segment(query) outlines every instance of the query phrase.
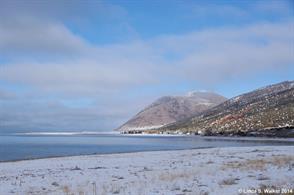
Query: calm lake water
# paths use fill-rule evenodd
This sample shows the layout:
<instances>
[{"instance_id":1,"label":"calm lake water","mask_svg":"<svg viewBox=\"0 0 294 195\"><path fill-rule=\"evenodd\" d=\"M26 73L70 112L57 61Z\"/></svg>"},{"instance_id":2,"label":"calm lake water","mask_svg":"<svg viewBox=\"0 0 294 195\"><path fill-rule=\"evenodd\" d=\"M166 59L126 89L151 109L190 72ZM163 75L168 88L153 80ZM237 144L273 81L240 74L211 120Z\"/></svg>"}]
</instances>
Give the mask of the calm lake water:
<instances>
[{"instance_id":1,"label":"calm lake water","mask_svg":"<svg viewBox=\"0 0 294 195\"><path fill-rule=\"evenodd\" d=\"M127 152L148 151L184 149L201 148L213 147L248 146L275 145L294 145L294 141L279 141L257 140L238 140L234 138L227 139L202 137L196 136L139 136L115 135L100 134L98 135L49 135L0 135L0 161L9 161L25 159L40 158L60 156L67 156L93 154L120 153Z\"/></svg>"}]
</instances>

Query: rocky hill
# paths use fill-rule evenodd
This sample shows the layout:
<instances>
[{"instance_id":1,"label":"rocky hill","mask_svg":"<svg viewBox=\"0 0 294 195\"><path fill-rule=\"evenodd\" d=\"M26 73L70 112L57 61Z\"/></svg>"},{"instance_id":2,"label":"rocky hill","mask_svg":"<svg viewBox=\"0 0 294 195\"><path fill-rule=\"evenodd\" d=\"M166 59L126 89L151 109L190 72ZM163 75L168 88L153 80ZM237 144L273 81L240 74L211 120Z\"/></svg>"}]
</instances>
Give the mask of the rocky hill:
<instances>
[{"instance_id":1,"label":"rocky hill","mask_svg":"<svg viewBox=\"0 0 294 195\"><path fill-rule=\"evenodd\" d=\"M140 131L152 129L161 127L168 124L190 117L194 116L225 101L227 99L217 94L210 92L191 92L185 96L166 96L159 99L134 116L134 117L117 129L120 131Z\"/></svg>"},{"instance_id":2,"label":"rocky hill","mask_svg":"<svg viewBox=\"0 0 294 195\"><path fill-rule=\"evenodd\" d=\"M210 135L254 135L271 136L294 137L294 81L288 81L268 86L230 99L217 106L205 111L199 115L164 127L156 131L165 132L176 132Z\"/></svg>"}]
</instances>

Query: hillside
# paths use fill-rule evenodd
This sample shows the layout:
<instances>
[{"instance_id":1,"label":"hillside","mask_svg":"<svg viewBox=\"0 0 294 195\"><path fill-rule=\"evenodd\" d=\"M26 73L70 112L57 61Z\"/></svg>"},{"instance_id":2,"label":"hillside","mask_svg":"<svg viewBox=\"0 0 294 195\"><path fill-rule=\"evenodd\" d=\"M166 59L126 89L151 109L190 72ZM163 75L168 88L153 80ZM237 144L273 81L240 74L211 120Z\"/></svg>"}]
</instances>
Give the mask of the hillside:
<instances>
[{"instance_id":1,"label":"hillside","mask_svg":"<svg viewBox=\"0 0 294 195\"><path fill-rule=\"evenodd\" d=\"M225 101L227 99L217 94L210 92L192 92L185 96L167 96L160 98L153 103L137 114L123 125L117 129L120 131L139 131L152 129L161 127L168 124L190 117L194 116Z\"/></svg>"},{"instance_id":2,"label":"hillside","mask_svg":"<svg viewBox=\"0 0 294 195\"><path fill-rule=\"evenodd\" d=\"M255 135L272 136L293 137L294 135L293 129L294 125L294 81L287 81L261 88L230 99L219 105L205 111L198 116L187 119L164 127L156 131L169 131L173 132L176 131L186 133L192 133L208 135Z\"/></svg>"}]
</instances>

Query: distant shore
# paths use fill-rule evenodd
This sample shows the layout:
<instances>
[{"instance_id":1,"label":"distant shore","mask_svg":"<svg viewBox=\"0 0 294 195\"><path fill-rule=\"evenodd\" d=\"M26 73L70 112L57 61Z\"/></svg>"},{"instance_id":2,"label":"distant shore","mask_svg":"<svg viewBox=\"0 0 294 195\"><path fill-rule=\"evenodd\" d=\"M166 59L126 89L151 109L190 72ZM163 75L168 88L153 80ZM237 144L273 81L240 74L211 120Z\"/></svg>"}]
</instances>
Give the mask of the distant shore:
<instances>
[{"instance_id":1,"label":"distant shore","mask_svg":"<svg viewBox=\"0 0 294 195\"><path fill-rule=\"evenodd\" d=\"M245 194L251 190L293 190L294 186L294 153L293 155L294 146L256 146L252 147L235 147L185 150L129 153L119 154L97 155L66 157L0 163L0 194L75 194L162 194L236 194L241 193Z\"/></svg>"},{"instance_id":2,"label":"distant shore","mask_svg":"<svg viewBox=\"0 0 294 195\"><path fill-rule=\"evenodd\" d=\"M160 135L198 135L205 136L236 137L255 137L276 138L294 138L294 126L284 126L282 127L273 127L261 129L241 131L240 130L236 131L229 131L225 132L221 131L202 131L180 130L168 130L168 128L164 130L162 129L139 130L129 130L119 132L122 134L135 135L142 135L140 134L146 135L151 134L151 135L155 134Z\"/></svg>"},{"instance_id":3,"label":"distant shore","mask_svg":"<svg viewBox=\"0 0 294 195\"><path fill-rule=\"evenodd\" d=\"M239 136L235 135L235 136L214 135L208 136L196 135L178 134L165 134L149 133L145 133L147 134L141 133L143 134L121 134L119 135L132 136L167 136L165 137L172 136L170 137L177 136L198 136L205 139L210 139L229 140L249 140L273 141L290 142L294 142L294 138L280 137L268 137L256 136L258 137L250 136Z\"/></svg>"}]
</instances>

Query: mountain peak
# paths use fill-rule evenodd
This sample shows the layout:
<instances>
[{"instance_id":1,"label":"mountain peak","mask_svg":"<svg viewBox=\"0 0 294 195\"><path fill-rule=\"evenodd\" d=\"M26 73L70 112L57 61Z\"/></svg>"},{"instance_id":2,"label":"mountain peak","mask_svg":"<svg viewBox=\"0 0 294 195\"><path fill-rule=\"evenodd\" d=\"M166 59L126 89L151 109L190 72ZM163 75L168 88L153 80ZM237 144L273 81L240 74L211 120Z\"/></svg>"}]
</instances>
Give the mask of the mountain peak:
<instances>
[{"instance_id":1,"label":"mountain peak","mask_svg":"<svg viewBox=\"0 0 294 195\"><path fill-rule=\"evenodd\" d=\"M188 117L191 117L207 109L217 105L225 101L227 99L222 96L214 93L208 92L195 92L195 91L189 95L181 96L164 96L158 99L137 114L118 129L122 131L145 130L156 128L181 120Z\"/></svg>"}]
</instances>

